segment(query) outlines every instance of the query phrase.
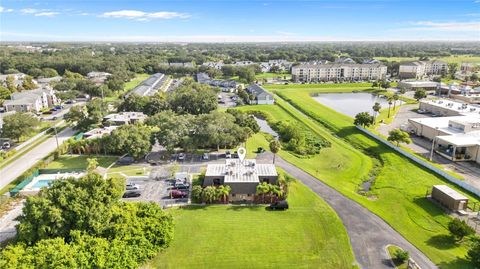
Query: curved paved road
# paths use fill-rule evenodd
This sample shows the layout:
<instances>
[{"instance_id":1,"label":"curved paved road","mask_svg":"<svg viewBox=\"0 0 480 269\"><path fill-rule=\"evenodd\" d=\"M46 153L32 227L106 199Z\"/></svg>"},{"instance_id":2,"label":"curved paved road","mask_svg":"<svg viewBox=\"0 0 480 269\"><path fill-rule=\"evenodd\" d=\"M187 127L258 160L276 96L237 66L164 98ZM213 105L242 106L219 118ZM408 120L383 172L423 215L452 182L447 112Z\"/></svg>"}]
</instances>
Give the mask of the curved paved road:
<instances>
[{"instance_id":1,"label":"curved paved road","mask_svg":"<svg viewBox=\"0 0 480 269\"><path fill-rule=\"evenodd\" d=\"M336 212L341 219L347 231L357 261L363 269L392 268L389 257L384 249L386 245L391 244L397 245L409 252L411 257L420 265L422 269L429 269L438 268L435 264L426 257L423 253L410 243L383 220L373 213L356 202L344 196L324 183L307 173L277 156L275 164L297 179L302 182L316 193L330 205ZM259 159L271 159L271 154L263 154Z\"/></svg>"}]
</instances>

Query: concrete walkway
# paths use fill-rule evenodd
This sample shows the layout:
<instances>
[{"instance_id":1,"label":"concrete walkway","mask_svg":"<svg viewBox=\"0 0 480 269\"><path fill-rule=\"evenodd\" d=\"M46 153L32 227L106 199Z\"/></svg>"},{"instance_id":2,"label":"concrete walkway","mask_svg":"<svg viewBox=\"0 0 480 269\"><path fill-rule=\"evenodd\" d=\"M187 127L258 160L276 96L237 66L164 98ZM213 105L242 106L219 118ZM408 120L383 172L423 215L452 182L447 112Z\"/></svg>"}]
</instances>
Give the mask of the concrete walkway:
<instances>
[{"instance_id":1,"label":"concrete walkway","mask_svg":"<svg viewBox=\"0 0 480 269\"><path fill-rule=\"evenodd\" d=\"M20 215L21 215L23 207L23 201L19 201L13 208L0 218L0 243L15 237L16 235L16 230L15 226L19 223L15 219Z\"/></svg>"},{"instance_id":2,"label":"concrete walkway","mask_svg":"<svg viewBox=\"0 0 480 269\"><path fill-rule=\"evenodd\" d=\"M409 251L411 257L424 269L438 268L437 266L426 257L423 253L410 243L383 220L373 213L356 202L344 196L324 183L307 173L277 156L275 164L284 170L289 174L303 183L315 192L333 208L341 219L347 231L357 261L362 268L391 268L390 258L384 250L385 246L389 244L397 245L405 250ZM264 161L272 161L272 153L266 153L260 155L257 159Z\"/></svg>"}]
</instances>

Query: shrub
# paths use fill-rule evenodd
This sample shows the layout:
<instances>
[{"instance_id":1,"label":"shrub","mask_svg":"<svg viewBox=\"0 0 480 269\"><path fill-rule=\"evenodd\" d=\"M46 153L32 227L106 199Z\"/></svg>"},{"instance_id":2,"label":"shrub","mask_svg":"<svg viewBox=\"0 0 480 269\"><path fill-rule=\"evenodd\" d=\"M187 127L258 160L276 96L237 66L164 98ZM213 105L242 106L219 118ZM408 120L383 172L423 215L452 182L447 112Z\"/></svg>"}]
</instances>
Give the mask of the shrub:
<instances>
[{"instance_id":1,"label":"shrub","mask_svg":"<svg viewBox=\"0 0 480 269\"><path fill-rule=\"evenodd\" d=\"M399 263L403 263L409 259L409 253L410 252L399 249L400 250L396 250L394 254L394 260L398 262Z\"/></svg>"}]
</instances>

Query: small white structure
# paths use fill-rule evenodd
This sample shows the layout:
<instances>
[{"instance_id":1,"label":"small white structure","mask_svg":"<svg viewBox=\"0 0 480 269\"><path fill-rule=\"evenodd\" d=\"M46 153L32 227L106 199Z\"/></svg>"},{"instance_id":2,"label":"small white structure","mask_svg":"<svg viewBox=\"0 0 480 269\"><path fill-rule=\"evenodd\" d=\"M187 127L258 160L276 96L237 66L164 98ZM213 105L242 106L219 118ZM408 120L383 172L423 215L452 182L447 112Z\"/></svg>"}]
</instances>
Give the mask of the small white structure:
<instances>
[{"instance_id":1,"label":"small white structure","mask_svg":"<svg viewBox=\"0 0 480 269\"><path fill-rule=\"evenodd\" d=\"M133 124L138 122L142 122L148 117L142 112L119 112L121 113L117 113L106 115L103 119L104 124L111 126L116 126L129 124Z\"/></svg>"}]
</instances>

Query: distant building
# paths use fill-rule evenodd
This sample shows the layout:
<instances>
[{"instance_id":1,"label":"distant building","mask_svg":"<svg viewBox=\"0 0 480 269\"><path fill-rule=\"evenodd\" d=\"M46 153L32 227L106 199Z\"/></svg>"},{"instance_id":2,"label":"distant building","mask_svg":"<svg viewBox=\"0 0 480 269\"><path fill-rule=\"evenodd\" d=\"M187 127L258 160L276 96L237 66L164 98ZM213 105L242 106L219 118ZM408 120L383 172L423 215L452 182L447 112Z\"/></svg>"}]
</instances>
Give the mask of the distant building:
<instances>
[{"instance_id":1,"label":"distant building","mask_svg":"<svg viewBox=\"0 0 480 269\"><path fill-rule=\"evenodd\" d=\"M30 112L39 113L42 109L50 107L59 103L60 100L54 94L53 90L49 89L39 89L32 90L27 90L20 92L14 93L10 96L11 100L5 100L4 103L5 110L8 112L10 111L23 112Z\"/></svg>"},{"instance_id":2,"label":"distant building","mask_svg":"<svg viewBox=\"0 0 480 269\"><path fill-rule=\"evenodd\" d=\"M106 126L108 127L96 128L91 130L83 134L83 138L88 139L94 139L103 137L105 135L109 135L119 126Z\"/></svg>"},{"instance_id":3,"label":"distant building","mask_svg":"<svg viewBox=\"0 0 480 269\"><path fill-rule=\"evenodd\" d=\"M382 63L381 61L374 59L366 59L362 61L362 64L378 64Z\"/></svg>"},{"instance_id":4,"label":"distant building","mask_svg":"<svg viewBox=\"0 0 480 269\"><path fill-rule=\"evenodd\" d=\"M147 117L143 112L119 112L121 113L117 113L106 115L103 119L104 124L110 126L116 126L129 124L140 123L144 121Z\"/></svg>"},{"instance_id":5,"label":"distant building","mask_svg":"<svg viewBox=\"0 0 480 269\"><path fill-rule=\"evenodd\" d=\"M237 83L233 80L225 80L211 79L207 73L197 73L196 78L197 82L202 84L206 84L214 87L218 87L222 88L223 91L228 91L232 92L236 90L237 86Z\"/></svg>"},{"instance_id":6,"label":"distant building","mask_svg":"<svg viewBox=\"0 0 480 269\"><path fill-rule=\"evenodd\" d=\"M255 84L251 84L246 90L248 93L254 96L254 100L250 100L250 104L274 104L274 99L273 95L264 89L260 86Z\"/></svg>"},{"instance_id":7,"label":"distant building","mask_svg":"<svg viewBox=\"0 0 480 269\"><path fill-rule=\"evenodd\" d=\"M224 65L224 63L222 62L205 62L201 65L203 66L210 67L208 68L213 68L219 70L221 70Z\"/></svg>"},{"instance_id":8,"label":"distant building","mask_svg":"<svg viewBox=\"0 0 480 269\"><path fill-rule=\"evenodd\" d=\"M97 85L100 85L104 83L108 78L112 74L105 72L91 72L87 73L87 78L93 82Z\"/></svg>"},{"instance_id":9,"label":"distant building","mask_svg":"<svg viewBox=\"0 0 480 269\"><path fill-rule=\"evenodd\" d=\"M292 67L292 79L297 82L345 81L379 80L386 79L387 67L381 64L354 64L332 63L328 63L326 64L303 64Z\"/></svg>"},{"instance_id":10,"label":"distant building","mask_svg":"<svg viewBox=\"0 0 480 269\"><path fill-rule=\"evenodd\" d=\"M251 61L238 61L234 63L234 66L247 66L256 64L255 62Z\"/></svg>"},{"instance_id":11,"label":"distant building","mask_svg":"<svg viewBox=\"0 0 480 269\"><path fill-rule=\"evenodd\" d=\"M353 59L345 57L339 57L341 58L337 58L335 61L335 63L341 63L346 64L344 63L350 64L354 64L356 63Z\"/></svg>"},{"instance_id":12,"label":"distant building","mask_svg":"<svg viewBox=\"0 0 480 269\"><path fill-rule=\"evenodd\" d=\"M126 96L127 97L132 94L136 94L140 96L151 96L153 95L161 89L164 85L168 78L164 74L160 73L156 73L140 83L139 85L129 92Z\"/></svg>"},{"instance_id":13,"label":"distant building","mask_svg":"<svg viewBox=\"0 0 480 269\"><path fill-rule=\"evenodd\" d=\"M224 164L208 164L203 183L203 187L214 186L227 185L231 187L231 192L229 196L229 201L249 201L253 200L256 193L256 187L263 182L266 182L270 184L276 184L278 179L278 174L274 165L272 164L257 164L255 159L246 159L242 162L238 159L227 159Z\"/></svg>"},{"instance_id":14,"label":"distant building","mask_svg":"<svg viewBox=\"0 0 480 269\"><path fill-rule=\"evenodd\" d=\"M402 88L408 91L414 91L418 89L423 89L428 91L431 90L437 90L441 83L430 81L409 80L406 81L399 81L397 85L398 88L402 89Z\"/></svg>"},{"instance_id":15,"label":"distant building","mask_svg":"<svg viewBox=\"0 0 480 269\"><path fill-rule=\"evenodd\" d=\"M399 78L402 79L414 78L415 79L421 79L428 75L442 75L448 73L448 63L441 61L433 60L435 61L422 61L404 62L399 65Z\"/></svg>"}]
</instances>

